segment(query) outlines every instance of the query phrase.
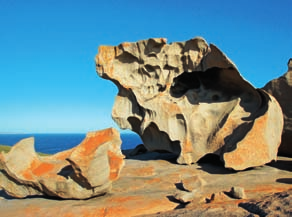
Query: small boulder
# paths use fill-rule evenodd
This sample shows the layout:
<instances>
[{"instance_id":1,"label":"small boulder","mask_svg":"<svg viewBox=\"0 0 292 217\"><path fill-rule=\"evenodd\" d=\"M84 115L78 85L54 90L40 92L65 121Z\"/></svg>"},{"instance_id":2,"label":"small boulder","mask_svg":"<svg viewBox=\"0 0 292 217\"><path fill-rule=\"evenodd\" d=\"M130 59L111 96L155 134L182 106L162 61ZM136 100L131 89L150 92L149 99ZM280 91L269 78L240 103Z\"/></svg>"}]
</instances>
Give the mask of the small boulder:
<instances>
[{"instance_id":1,"label":"small boulder","mask_svg":"<svg viewBox=\"0 0 292 217\"><path fill-rule=\"evenodd\" d=\"M245 191L243 187L241 187L235 186L237 187L232 187L229 193L228 193L232 198L239 199L246 199Z\"/></svg>"},{"instance_id":2,"label":"small boulder","mask_svg":"<svg viewBox=\"0 0 292 217\"><path fill-rule=\"evenodd\" d=\"M206 183L207 182L198 175L194 175L196 176L186 177L188 178L183 178L181 182L182 182L183 188L187 191L191 192L195 190L202 190L203 187Z\"/></svg>"},{"instance_id":3,"label":"small boulder","mask_svg":"<svg viewBox=\"0 0 292 217\"><path fill-rule=\"evenodd\" d=\"M197 192L195 191L197 190L195 190L190 192L184 191L180 191L175 194L174 197L176 199L183 203L187 203L193 201L195 197Z\"/></svg>"}]
</instances>

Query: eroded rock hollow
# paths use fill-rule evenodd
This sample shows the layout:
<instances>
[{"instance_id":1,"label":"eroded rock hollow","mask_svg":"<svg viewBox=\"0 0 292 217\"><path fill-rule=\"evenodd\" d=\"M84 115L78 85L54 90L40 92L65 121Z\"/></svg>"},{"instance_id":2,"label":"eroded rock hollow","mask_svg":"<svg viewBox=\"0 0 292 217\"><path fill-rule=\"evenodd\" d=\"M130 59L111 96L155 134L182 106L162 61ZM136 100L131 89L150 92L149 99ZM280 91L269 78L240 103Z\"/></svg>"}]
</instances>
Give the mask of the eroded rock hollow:
<instances>
[{"instance_id":1,"label":"eroded rock hollow","mask_svg":"<svg viewBox=\"0 0 292 217\"><path fill-rule=\"evenodd\" d=\"M121 141L118 131L112 128L88 133L83 141L77 146L69 150L49 156L39 156L34 149L34 139L33 137L22 140L13 146L9 153L0 153L0 188L3 188L7 194L17 198L40 195L63 198L64 199L86 199L107 193L111 190L112 182L118 178L120 171L124 165L123 156L120 150Z\"/></svg>"},{"instance_id":2,"label":"eroded rock hollow","mask_svg":"<svg viewBox=\"0 0 292 217\"><path fill-rule=\"evenodd\" d=\"M129 129L139 134L148 150L164 150L178 154L177 162L181 164L190 164L196 162L208 153L219 155L226 167L240 170L250 167L262 165L276 158L278 148L280 144L283 121L282 111L275 99L263 90L255 89L251 84L244 80L231 60L214 45L208 45L204 39L196 38L183 42L178 42L167 44L165 38L156 38L132 43L123 43L117 46L100 46L98 55L96 57L96 68L99 76L112 81L116 84L119 90L112 112L112 116L116 123L123 129Z\"/></svg>"}]
</instances>

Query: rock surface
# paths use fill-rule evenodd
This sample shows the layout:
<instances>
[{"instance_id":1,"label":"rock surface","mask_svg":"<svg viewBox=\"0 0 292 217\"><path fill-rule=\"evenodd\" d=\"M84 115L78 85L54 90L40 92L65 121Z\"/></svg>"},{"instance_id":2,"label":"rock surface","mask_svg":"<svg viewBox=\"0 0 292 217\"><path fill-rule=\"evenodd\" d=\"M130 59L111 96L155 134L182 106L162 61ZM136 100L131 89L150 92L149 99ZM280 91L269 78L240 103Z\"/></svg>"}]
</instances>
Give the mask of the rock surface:
<instances>
[{"instance_id":1,"label":"rock surface","mask_svg":"<svg viewBox=\"0 0 292 217\"><path fill-rule=\"evenodd\" d=\"M4 189L8 195L18 198L22 198L32 196L42 195L67 199L86 199L104 194L110 192L113 181L117 179L124 164L123 156L120 150L121 142L119 132L112 128L100 131L88 133L83 141L77 146L69 150L45 157L38 156L34 149L34 137L22 140L13 146L8 154L0 153L0 187Z\"/></svg>"},{"instance_id":2,"label":"rock surface","mask_svg":"<svg viewBox=\"0 0 292 217\"><path fill-rule=\"evenodd\" d=\"M237 187L232 187L230 193L231 196L236 199L245 199L246 197L244 188L236 186Z\"/></svg>"},{"instance_id":3,"label":"rock surface","mask_svg":"<svg viewBox=\"0 0 292 217\"><path fill-rule=\"evenodd\" d=\"M55 200L43 197L22 199L12 199L2 192L2 199L0 196L0 204L1 216L6 217L20 216L25 217L39 216L46 217L56 216L85 217L93 217L139 216L143 215L156 216L247 216L253 216L255 208L244 204L254 204L254 206L263 206L265 201L269 201L274 198L271 206L261 208L266 210L270 208L270 213L277 212L282 212L283 214L277 216L289 216L284 214L284 210L291 209L291 202L287 201L284 204L284 199L291 201L292 193L290 189L292 188L292 159L285 157L279 157L278 161L267 165L244 171L236 172L208 162L189 165L182 165L174 164L176 158L174 154L146 153L131 157L126 150L127 159L125 159L125 165L121 171L119 179L113 182L111 193L100 197L96 197L86 200ZM173 197L179 191L183 191L185 187L191 191L196 186L196 192L190 203L183 203ZM245 189L246 199L235 199L227 194L233 186L239 186ZM190 183L192 179L198 181L195 186ZM279 194L285 194L288 196L273 197ZM255 217L260 214L254 214Z\"/></svg>"},{"instance_id":4,"label":"rock surface","mask_svg":"<svg viewBox=\"0 0 292 217\"><path fill-rule=\"evenodd\" d=\"M288 62L288 71L282 76L267 83L263 88L265 90L275 97L276 99L279 103L282 109L284 116L284 127L282 136L282 140L281 144L279 148L279 154L285 156L292 156L292 142L291 144L292 138L292 102L291 98L292 88L292 57Z\"/></svg>"},{"instance_id":5,"label":"rock surface","mask_svg":"<svg viewBox=\"0 0 292 217\"><path fill-rule=\"evenodd\" d=\"M237 204L231 202L227 203L217 204L217 206L211 206L194 209L190 208L181 209L173 211L150 215L143 215L146 217L197 217L255 217L278 216L292 216L292 190L288 190L286 191L264 196L259 198L244 202L241 202Z\"/></svg>"},{"instance_id":6,"label":"rock surface","mask_svg":"<svg viewBox=\"0 0 292 217\"><path fill-rule=\"evenodd\" d=\"M122 129L130 129L140 135L146 148L151 151L156 150L165 150L178 155L177 162L181 164L190 164L196 162L208 153L217 154L225 164L225 167L237 170L242 170L251 167L262 165L276 159L278 149L280 142L283 124L282 110L274 98L261 89L255 89L252 85L242 78L235 65L214 45L208 45L204 39L196 38L183 42L178 42L167 44L165 38L156 38L132 43L123 43L117 46L100 46L98 55L96 57L96 68L99 75L114 82L119 90L112 112L112 117Z\"/></svg>"}]
</instances>

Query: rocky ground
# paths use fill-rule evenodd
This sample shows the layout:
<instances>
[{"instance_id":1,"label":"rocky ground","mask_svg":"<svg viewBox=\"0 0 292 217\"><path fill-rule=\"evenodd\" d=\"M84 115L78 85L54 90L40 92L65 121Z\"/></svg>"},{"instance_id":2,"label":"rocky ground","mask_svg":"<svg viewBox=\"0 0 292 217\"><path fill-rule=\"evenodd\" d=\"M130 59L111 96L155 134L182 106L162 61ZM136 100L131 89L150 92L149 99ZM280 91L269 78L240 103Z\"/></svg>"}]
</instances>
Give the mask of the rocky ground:
<instances>
[{"instance_id":1,"label":"rocky ground","mask_svg":"<svg viewBox=\"0 0 292 217\"><path fill-rule=\"evenodd\" d=\"M227 216L292 216L292 158L279 157L277 162L273 162L267 165L239 172L226 169L221 165L216 157L211 155L197 164L187 165L179 165L175 163L175 156L171 154L159 153L145 153L134 156L129 156L129 152L125 151L127 158L119 179L114 183L110 194L86 200L58 200L53 198L35 197L23 199L13 199L1 192L0 209L2 217L21 216L106 216ZM233 186L238 192L231 191Z\"/></svg>"}]
</instances>

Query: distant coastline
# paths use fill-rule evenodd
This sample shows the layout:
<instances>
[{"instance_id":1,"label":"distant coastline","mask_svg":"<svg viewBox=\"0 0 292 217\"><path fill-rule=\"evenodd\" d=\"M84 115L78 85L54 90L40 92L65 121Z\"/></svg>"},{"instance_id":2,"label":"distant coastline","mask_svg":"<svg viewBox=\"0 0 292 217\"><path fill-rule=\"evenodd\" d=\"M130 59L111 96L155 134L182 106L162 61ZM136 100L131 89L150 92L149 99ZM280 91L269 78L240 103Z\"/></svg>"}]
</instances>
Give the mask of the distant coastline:
<instances>
[{"instance_id":1,"label":"distant coastline","mask_svg":"<svg viewBox=\"0 0 292 217\"><path fill-rule=\"evenodd\" d=\"M13 145L22 139L30 137L35 137L35 147L36 151L49 154L55 154L55 153L69 149L79 144L85 137L86 133L0 133L0 144L3 145L11 146ZM122 142L121 149L125 150L126 149L131 149L142 143L140 137L136 134L130 132L120 133Z\"/></svg>"}]
</instances>

